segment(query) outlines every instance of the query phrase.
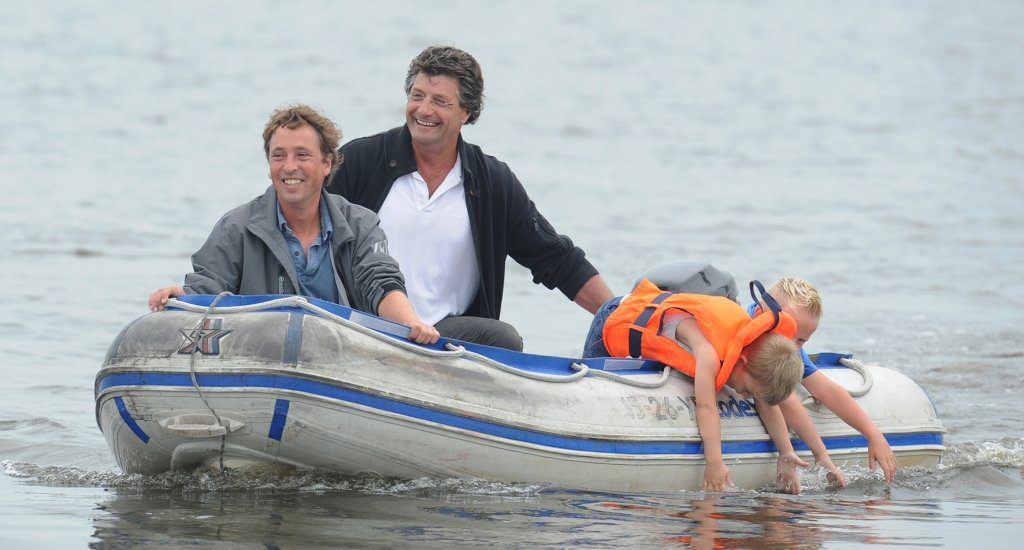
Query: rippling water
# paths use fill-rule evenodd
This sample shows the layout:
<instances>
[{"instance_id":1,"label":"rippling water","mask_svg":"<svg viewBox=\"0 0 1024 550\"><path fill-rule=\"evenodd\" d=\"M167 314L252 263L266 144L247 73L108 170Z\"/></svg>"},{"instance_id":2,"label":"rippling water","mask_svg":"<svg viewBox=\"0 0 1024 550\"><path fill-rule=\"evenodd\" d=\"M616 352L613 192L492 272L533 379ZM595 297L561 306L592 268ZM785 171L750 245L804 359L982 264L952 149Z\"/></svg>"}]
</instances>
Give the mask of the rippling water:
<instances>
[{"instance_id":1,"label":"rippling water","mask_svg":"<svg viewBox=\"0 0 1024 550\"><path fill-rule=\"evenodd\" d=\"M0 137L4 170L0 208L0 363L7 374L0 410L0 544L4 547L117 547L140 543L207 546L250 546L664 545L792 547L887 545L1012 547L1024 521L1024 423L1019 400L1024 353L1024 49L1024 4L1016 2L805 2L764 3L586 2L415 3L261 2L106 5L71 0L6 11L0 22ZM465 128L465 137L510 164L555 227L572 236L620 293L644 267L672 259L704 259L733 272L740 281L799 273L822 289L827 314L809 349L845 352L907 373L929 391L949 430L944 463L935 470L902 470L890 487L862 468L849 470L850 488L835 493L809 471L800 497L763 493L605 494L560 488L441 480L395 480L302 474L122 476L95 425L91 384L107 346L124 324L145 312L145 298L154 287L181 280L191 254L223 211L261 192L267 183L259 133L271 108L294 99L320 104L351 139L402 123L404 69L413 55L430 43L454 44L477 55L487 76L487 102L479 124ZM521 328L530 352L576 354L589 322L586 314L512 265L503 316Z\"/></svg>"}]
</instances>

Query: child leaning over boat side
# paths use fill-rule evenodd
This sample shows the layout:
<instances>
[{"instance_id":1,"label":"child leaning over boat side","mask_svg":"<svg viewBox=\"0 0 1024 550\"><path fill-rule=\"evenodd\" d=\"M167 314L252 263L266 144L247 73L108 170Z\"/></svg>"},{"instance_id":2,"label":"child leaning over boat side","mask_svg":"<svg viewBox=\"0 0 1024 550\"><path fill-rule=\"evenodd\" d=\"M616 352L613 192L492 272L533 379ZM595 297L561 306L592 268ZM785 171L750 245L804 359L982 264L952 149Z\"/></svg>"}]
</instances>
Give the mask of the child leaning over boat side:
<instances>
[{"instance_id":1,"label":"child leaning over boat side","mask_svg":"<svg viewBox=\"0 0 1024 550\"><path fill-rule=\"evenodd\" d=\"M799 347L804 367L802 383L811 395L842 420L865 436L868 443L868 469L873 472L877 467L881 467L886 483L892 482L896 468L896 458L883 434L844 388L819 371L804 350L803 346L816 330L823 313L821 298L816 288L804 279L792 276L781 278L768 288L768 292L778 303L784 312L793 317L797 324L795 344ZM807 445L819 465L827 469L840 487L846 487L845 477L828 456L828 451L798 396L794 393L779 405L787 424ZM752 317L764 311L760 304L755 303L748 306L748 312Z\"/></svg>"},{"instance_id":2,"label":"child leaning over boat side","mask_svg":"<svg viewBox=\"0 0 1024 550\"><path fill-rule=\"evenodd\" d=\"M663 291L646 278L608 314L601 332L609 355L617 357L642 357L659 361L693 377L698 429L702 438L706 463L702 486L703 490L722 491L732 486L729 468L725 465L721 447L721 424L716 394L726 384L745 397L754 397L758 414L778 451L777 479L783 490L796 494L800 491L798 467L808 465L795 454L782 414L777 405L791 395L800 380L802 364L797 346L791 341L797 323L788 315L777 310L751 318L740 305L725 297L696 294L675 294Z\"/></svg>"}]
</instances>

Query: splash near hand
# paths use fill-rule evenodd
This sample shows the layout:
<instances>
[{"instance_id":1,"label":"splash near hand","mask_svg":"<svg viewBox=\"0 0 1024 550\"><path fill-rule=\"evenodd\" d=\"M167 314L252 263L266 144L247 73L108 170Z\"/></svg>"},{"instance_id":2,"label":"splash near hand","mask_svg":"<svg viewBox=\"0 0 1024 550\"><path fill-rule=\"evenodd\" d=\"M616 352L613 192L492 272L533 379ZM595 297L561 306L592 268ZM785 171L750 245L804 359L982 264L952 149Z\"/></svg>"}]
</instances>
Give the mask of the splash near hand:
<instances>
[{"instance_id":1,"label":"splash near hand","mask_svg":"<svg viewBox=\"0 0 1024 550\"><path fill-rule=\"evenodd\" d=\"M842 489L846 487L846 483L845 474L832 462L830 458L827 458L817 461L818 466L827 469L826 478L830 487Z\"/></svg>"},{"instance_id":2,"label":"splash near hand","mask_svg":"<svg viewBox=\"0 0 1024 550\"><path fill-rule=\"evenodd\" d=\"M799 494L801 489L800 484L800 474L796 467L806 468L809 464L803 460L795 453L787 453L779 456L777 466L777 484L782 490L791 494Z\"/></svg>"}]
</instances>

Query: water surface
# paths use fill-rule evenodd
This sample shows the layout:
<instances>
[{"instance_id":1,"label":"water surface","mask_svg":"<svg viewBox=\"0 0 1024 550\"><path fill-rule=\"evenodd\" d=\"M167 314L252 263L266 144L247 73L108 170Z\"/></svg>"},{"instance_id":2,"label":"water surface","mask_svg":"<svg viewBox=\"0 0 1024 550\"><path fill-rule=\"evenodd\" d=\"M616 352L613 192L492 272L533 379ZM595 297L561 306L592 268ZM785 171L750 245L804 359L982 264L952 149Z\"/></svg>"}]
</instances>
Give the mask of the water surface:
<instances>
[{"instance_id":1,"label":"water surface","mask_svg":"<svg viewBox=\"0 0 1024 550\"><path fill-rule=\"evenodd\" d=\"M1012 547L1024 521L1024 425L1019 398L1024 346L1024 43L1024 4L998 1L810 2L543 2L447 3L251 2L103 5L69 0L5 11L0 21L0 135L4 172L0 211L0 363L7 374L0 406L0 545L7 547L119 547L142 543L219 547L527 545L841 547L868 545ZM934 470L902 470L890 487L860 465L848 468L849 488L834 493L815 471L806 473L801 497L763 491L732 493L598 494L559 487L438 480L351 479L307 473L261 477L199 473L146 477L121 475L95 424L92 383L106 348L123 325L143 313L151 289L181 280L193 253L222 212L258 194L268 183L260 133L270 109L296 99L320 105L352 139L402 124L404 68L415 54L431 43L455 44L477 55L486 74L487 98L481 120L463 135L510 165L553 225L579 243L616 291L624 292L644 267L675 259L705 259L745 280L799 274L821 288L827 313L808 349L842 352L904 372L928 389L948 429L945 462ZM521 328L529 352L578 354L589 320L586 313L511 263L502 317Z\"/></svg>"}]
</instances>

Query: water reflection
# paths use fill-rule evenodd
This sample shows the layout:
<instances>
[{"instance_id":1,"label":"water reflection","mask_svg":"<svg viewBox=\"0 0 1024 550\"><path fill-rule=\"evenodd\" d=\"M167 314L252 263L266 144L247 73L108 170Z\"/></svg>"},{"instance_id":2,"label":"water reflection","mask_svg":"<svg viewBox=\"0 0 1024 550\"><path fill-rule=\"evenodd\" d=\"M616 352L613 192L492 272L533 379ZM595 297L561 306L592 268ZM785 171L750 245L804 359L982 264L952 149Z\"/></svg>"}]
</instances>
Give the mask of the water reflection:
<instances>
[{"instance_id":1,"label":"water reflection","mask_svg":"<svg viewBox=\"0 0 1024 550\"><path fill-rule=\"evenodd\" d=\"M815 516L825 511L816 501L789 499L774 495L742 493L722 494L697 494L681 499L676 495L668 495L656 501L649 499L645 502L611 501L595 503L594 507L634 518L635 523L661 523L662 532L658 536L658 543L665 545L677 544L699 549L752 547L763 548L819 548L831 539L815 520Z\"/></svg>"},{"instance_id":2,"label":"water reflection","mask_svg":"<svg viewBox=\"0 0 1024 550\"><path fill-rule=\"evenodd\" d=\"M417 516L418 502L414 500L352 492L266 493L226 493L196 494L147 490L138 492L117 488L110 498L97 507L103 513L96 516L94 537L100 541L95 547L103 548L142 544L201 545L225 542L259 544L269 548L283 548L313 546L356 546L391 545L422 538L425 534L409 521Z\"/></svg>"},{"instance_id":3,"label":"water reflection","mask_svg":"<svg viewBox=\"0 0 1024 550\"><path fill-rule=\"evenodd\" d=\"M677 537L676 541L687 543L699 549L749 547L772 548L819 548L825 540L819 528L805 518L806 506L796 502L788 502L782 499L767 497L750 504L739 506L726 502L719 496L711 496L704 499L691 500L692 510L678 514L695 522L691 533Z\"/></svg>"},{"instance_id":4,"label":"water reflection","mask_svg":"<svg viewBox=\"0 0 1024 550\"><path fill-rule=\"evenodd\" d=\"M214 486L207 482L161 485L152 478L140 485L112 487L93 516L96 549L140 544L217 545L224 543L257 543L269 548L315 546L403 546L432 547L509 545L514 546L681 546L697 548L817 548L835 543L891 545L931 545L940 540L929 528L951 518L939 500L899 501L877 496L879 488L872 483L848 492L798 496L743 492L721 494L685 493L619 494L443 480L392 481L369 478L352 481L333 479L298 485L257 479L257 486L242 487L231 483Z\"/></svg>"},{"instance_id":5,"label":"water reflection","mask_svg":"<svg viewBox=\"0 0 1024 550\"><path fill-rule=\"evenodd\" d=\"M527 484L432 478L401 480L372 475L350 476L314 471L277 470L209 472L176 472L147 476L9 462L0 463L7 478L17 480L18 492L40 502L52 499L53 487L95 489L85 502L95 503L90 518L95 549L157 543L175 546L227 546L260 544L266 547L368 547L537 546L737 548L813 548L838 545L1015 547L1023 510L1021 467L959 458L964 464L932 470L904 469L891 486L865 471L851 470L847 489L830 491L822 476L808 475L800 496L761 492L699 493L618 493L563 489ZM0 515L19 517L39 512L20 497L0 506Z\"/></svg>"},{"instance_id":6,"label":"water reflection","mask_svg":"<svg viewBox=\"0 0 1024 550\"><path fill-rule=\"evenodd\" d=\"M840 499L836 494L796 497L785 495L750 493L702 494L696 493L681 499L676 495L667 495L656 500L613 500L595 503L587 506L632 517L635 523L661 523L663 530L656 541L660 544L677 544L700 549L738 548L819 548L835 542L890 545L930 545L935 543L935 537L922 532L920 527L929 521L938 521L941 514L938 501L921 501L899 502L886 498L851 499L849 494Z\"/></svg>"}]
</instances>

